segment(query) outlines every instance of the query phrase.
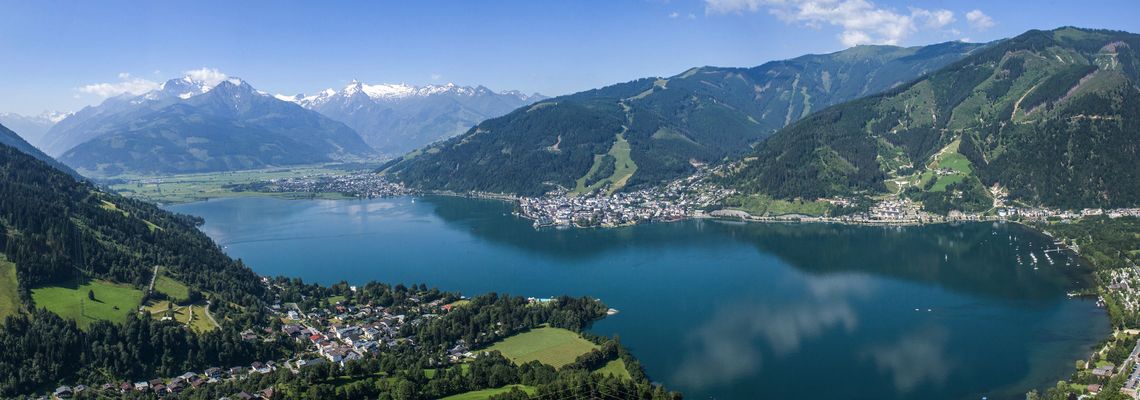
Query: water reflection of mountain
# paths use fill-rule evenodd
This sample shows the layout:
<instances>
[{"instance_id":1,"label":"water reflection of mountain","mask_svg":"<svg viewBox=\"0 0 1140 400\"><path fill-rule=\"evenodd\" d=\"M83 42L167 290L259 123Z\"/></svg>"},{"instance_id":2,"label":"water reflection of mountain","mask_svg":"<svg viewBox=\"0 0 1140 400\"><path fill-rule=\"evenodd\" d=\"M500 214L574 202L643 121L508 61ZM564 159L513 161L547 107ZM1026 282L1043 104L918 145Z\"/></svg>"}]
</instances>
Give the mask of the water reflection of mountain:
<instances>
[{"instance_id":1,"label":"water reflection of mountain","mask_svg":"<svg viewBox=\"0 0 1140 400\"><path fill-rule=\"evenodd\" d=\"M1088 272L1081 266L1065 266L1063 253L1053 253L1058 262L1051 265L1041 261L1036 271L1026 262L1018 266L1016 250L1027 260L1031 248L1040 256L1051 241L1019 225L982 223L901 227L878 227L829 224L749 224L703 220L644 225L612 229L533 229L528 221L511 217L511 205L500 201L433 197L427 199L434 207L434 213L452 228L465 231L480 239L517 248L544 256L568 259L591 259L629 247L670 248L678 246L729 246L744 243L779 258L800 270L814 274L845 272L869 273L939 286L961 292L1014 300L1054 297L1075 286L1088 285Z\"/></svg>"}]
</instances>

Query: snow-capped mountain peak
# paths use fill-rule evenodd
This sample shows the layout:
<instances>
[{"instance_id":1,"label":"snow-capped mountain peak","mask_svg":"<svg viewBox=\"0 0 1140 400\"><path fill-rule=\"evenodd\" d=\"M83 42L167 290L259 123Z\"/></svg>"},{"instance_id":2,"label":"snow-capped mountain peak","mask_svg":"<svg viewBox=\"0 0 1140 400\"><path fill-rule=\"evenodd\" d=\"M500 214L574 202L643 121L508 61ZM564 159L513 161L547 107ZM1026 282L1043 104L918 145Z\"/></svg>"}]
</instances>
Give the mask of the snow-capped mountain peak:
<instances>
[{"instance_id":1,"label":"snow-capped mountain peak","mask_svg":"<svg viewBox=\"0 0 1140 400\"><path fill-rule=\"evenodd\" d=\"M480 95L506 95L518 97L522 100L527 100L533 96L524 95L516 91L511 91L496 93L483 86L460 86L453 83L448 83L440 85L432 85L416 86L403 83L393 84L386 83L376 84L368 84L354 79L340 90L328 89L313 95L300 94L291 96L279 94L273 96L281 100L293 102L310 108L320 106L336 98L341 98L346 100L358 95L362 95L374 101L392 101L409 98L441 95L464 96L470 97Z\"/></svg>"},{"instance_id":2,"label":"snow-capped mountain peak","mask_svg":"<svg viewBox=\"0 0 1140 400\"><path fill-rule=\"evenodd\" d=\"M226 76L223 74L206 78L198 77L194 75L188 74L182 77L169 80L163 83L159 89L144 94L134 102L162 100L168 99L176 97L180 99L185 100L208 92L222 84L227 83L237 86L249 86L249 84L237 77Z\"/></svg>"}]
</instances>

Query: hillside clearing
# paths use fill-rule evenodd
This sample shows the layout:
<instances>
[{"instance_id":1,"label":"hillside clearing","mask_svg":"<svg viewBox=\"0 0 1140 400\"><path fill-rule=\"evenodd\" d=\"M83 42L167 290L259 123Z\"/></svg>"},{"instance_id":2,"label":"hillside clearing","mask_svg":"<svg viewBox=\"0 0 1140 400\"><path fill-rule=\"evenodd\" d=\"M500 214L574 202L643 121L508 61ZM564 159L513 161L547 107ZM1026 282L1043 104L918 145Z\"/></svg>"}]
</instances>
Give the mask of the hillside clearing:
<instances>
[{"instance_id":1,"label":"hillside clearing","mask_svg":"<svg viewBox=\"0 0 1140 400\"><path fill-rule=\"evenodd\" d=\"M164 294L173 301L177 303L183 302L189 298L189 287L163 273L160 273L158 277L156 277L154 284L154 290Z\"/></svg>"},{"instance_id":2,"label":"hillside clearing","mask_svg":"<svg viewBox=\"0 0 1140 400\"><path fill-rule=\"evenodd\" d=\"M36 288L32 289L32 298L36 307L44 308L64 318L75 320L81 328L86 328L96 321L105 320L117 323L124 322L128 314L136 311L142 300L143 292L131 286L98 280L81 283L71 282L61 285ZM89 291L94 293L95 300L88 300Z\"/></svg>"},{"instance_id":3,"label":"hillside clearing","mask_svg":"<svg viewBox=\"0 0 1140 400\"><path fill-rule=\"evenodd\" d=\"M16 271L16 265L8 260L4 254L0 253L0 324L8 316L17 314L20 310L20 303Z\"/></svg>"},{"instance_id":4,"label":"hillside clearing","mask_svg":"<svg viewBox=\"0 0 1140 400\"><path fill-rule=\"evenodd\" d=\"M620 132L615 137L615 141L607 153L595 155L593 164L588 172L577 180L572 194L588 193L610 184L608 192L612 194L624 186L636 171L638 167L631 157L631 148L629 143ZM587 181L601 170L608 156L613 160L613 172L607 177L587 185Z\"/></svg>"}]
</instances>

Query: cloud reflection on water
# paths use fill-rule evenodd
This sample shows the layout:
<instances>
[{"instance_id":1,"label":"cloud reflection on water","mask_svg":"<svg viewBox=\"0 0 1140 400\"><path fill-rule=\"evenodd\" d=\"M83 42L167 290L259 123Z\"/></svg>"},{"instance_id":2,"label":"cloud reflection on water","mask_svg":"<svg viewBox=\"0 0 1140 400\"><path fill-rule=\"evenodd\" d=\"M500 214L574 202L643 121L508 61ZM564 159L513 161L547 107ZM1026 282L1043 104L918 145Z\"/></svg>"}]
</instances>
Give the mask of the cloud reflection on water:
<instances>
[{"instance_id":1,"label":"cloud reflection on water","mask_svg":"<svg viewBox=\"0 0 1140 400\"><path fill-rule=\"evenodd\" d=\"M948 334L943 328L926 328L907 334L892 344L874 346L864 354L878 366L879 370L891 374L896 390L901 394L908 393L926 381L939 385L945 384L952 367L946 353Z\"/></svg>"},{"instance_id":2,"label":"cloud reflection on water","mask_svg":"<svg viewBox=\"0 0 1140 400\"><path fill-rule=\"evenodd\" d=\"M848 300L870 294L873 288L871 280L861 276L844 274L810 278L804 282L806 298L791 307L774 308L767 301L744 299L719 309L710 320L688 334L690 345L674 375L674 380L688 387L701 388L728 383L744 377L755 375L762 365L763 354L758 342L766 343L768 351L777 356L785 355L799 350L804 341L817 337L832 329L841 328L850 334L858 327L858 318Z\"/></svg>"}]
</instances>

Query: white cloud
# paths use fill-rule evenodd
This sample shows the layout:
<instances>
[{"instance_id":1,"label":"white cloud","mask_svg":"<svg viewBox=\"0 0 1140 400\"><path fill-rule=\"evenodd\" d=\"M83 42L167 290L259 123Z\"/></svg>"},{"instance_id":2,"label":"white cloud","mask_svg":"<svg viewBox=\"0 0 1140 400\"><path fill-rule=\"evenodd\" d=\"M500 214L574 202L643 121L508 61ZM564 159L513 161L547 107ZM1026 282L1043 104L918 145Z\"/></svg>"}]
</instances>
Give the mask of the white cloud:
<instances>
[{"instance_id":1,"label":"white cloud","mask_svg":"<svg viewBox=\"0 0 1140 400\"><path fill-rule=\"evenodd\" d=\"M954 13L944 9L929 10L918 8L909 8L909 14L878 6L869 0L705 0L706 14L739 14L764 10L786 22L798 24L815 29L819 29L826 25L842 28L838 38L845 46L852 46L862 44L887 44L896 45L921 27L927 29L940 29L955 21Z\"/></svg>"},{"instance_id":2,"label":"white cloud","mask_svg":"<svg viewBox=\"0 0 1140 400\"><path fill-rule=\"evenodd\" d=\"M438 81L442 79L442 75L438 73L434 73L430 75L431 80L434 81Z\"/></svg>"},{"instance_id":3,"label":"white cloud","mask_svg":"<svg viewBox=\"0 0 1140 400\"><path fill-rule=\"evenodd\" d=\"M678 18L680 15L678 12L674 11L669 14L668 17L672 19Z\"/></svg>"},{"instance_id":4,"label":"white cloud","mask_svg":"<svg viewBox=\"0 0 1140 400\"><path fill-rule=\"evenodd\" d=\"M94 83L82 86L77 89L80 92L95 95L104 98L125 94L138 95L161 88L161 83L131 76L128 72L118 73L119 82Z\"/></svg>"},{"instance_id":5,"label":"white cloud","mask_svg":"<svg viewBox=\"0 0 1140 400\"><path fill-rule=\"evenodd\" d=\"M933 29L940 29L956 21L956 19L953 12L943 9L933 10L929 10L914 8L910 8L913 17L925 21L925 27Z\"/></svg>"},{"instance_id":6,"label":"white cloud","mask_svg":"<svg viewBox=\"0 0 1140 400\"><path fill-rule=\"evenodd\" d=\"M983 31L992 27L996 24L992 18L981 11L982 10L975 9L966 14L967 21L972 28L977 31Z\"/></svg>"},{"instance_id":7,"label":"white cloud","mask_svg":"<svg viewBox=\"0 0 1140 400\"><path fill-rule=\"evenodd\" d=\"M196 81L203 82L209 87L215 86L228 78L228 75L215 68L202 67L198 69L186 71L185 70L184 75Z\"/></svg>"}]
</instances>

